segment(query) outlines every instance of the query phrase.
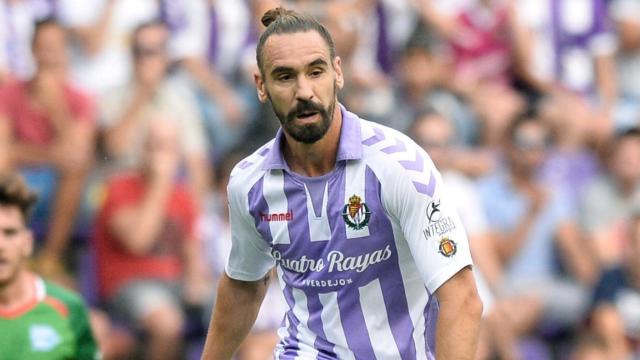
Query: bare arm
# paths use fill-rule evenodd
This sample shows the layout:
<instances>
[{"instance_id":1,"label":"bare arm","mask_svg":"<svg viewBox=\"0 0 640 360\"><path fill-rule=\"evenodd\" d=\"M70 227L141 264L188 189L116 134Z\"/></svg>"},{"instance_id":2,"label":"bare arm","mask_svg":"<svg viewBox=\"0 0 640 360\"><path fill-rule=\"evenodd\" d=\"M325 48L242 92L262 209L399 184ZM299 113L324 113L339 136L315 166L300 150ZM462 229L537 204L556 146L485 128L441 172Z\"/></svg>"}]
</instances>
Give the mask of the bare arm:
<instances>
[{"instance_id":1,"label":"bare arm","mask_svg":"<svg viewBox=\"0 0 640 360\"><path fill-rule=\"evenodd\" d=\"M595 66L597 78L597 87L600 98L605 110L610 108L614 104L617 94L617 83L614 58L613 55L603 55L595 57Z\"/></svg>"},{"instance_id":2,"label":"bare arm","mask_svg":"<svg viewBox=\"0 0 640 360\"><path fill-rule=\"evenodd\" d=\"M138 86L133 96L120 117L114 122L114 126L106 130L105 137L106 145L108 153L116 157L122 154L131 143L131 138L135 132L137 122L145 106L152 97L156 87L142 86Z\"/></svg>"},{"instance_id":3,"label":"bare arm","mask_svg":"<svg viewBox=\"0 0 640 360\"><path fill-rule=\"evenodd\" d=\"M470 267L466 267L443 284L435 293L439 306L439 312L436 333L436 358L440 360L454 360L475 359L479 333L480 320L482 312L482 303L477 292L474 278Z\"/></svg>"},{"instance_id":4,"label":"bare arm","mask_svg":"<svg viewBox=\"0 0 640 360\"><path fill-rule=\"evenodd\" d=\"M173 155L157 154L151 156L151 168L146 190L141 202L135 205L124 207L116 212L110 224L110 229L120 241L123 247L134 254L143 254L149 251L157 240L166 216L166 205L174 187L173 178L177 164L177 158Z\"/></svg>"},{"instance_id":5,"label":"bare arm","mask_svg":"<svg viewBox=\"0 0 640 360\"><path fill-rule=\"evenodd\" d=\"M586 284L593 284L597 279L597 270L595 256L593 249L588 243L581 238L579 231L576 225L570 222L567 222L560 225L557 232L557 239L559 248L570 272L580 281Z\"/></svg>"},{"instance_id":6,"label":"bare arm","mask_svg":"<svg viewBox=\"0 0 640 360\"><path fill-rule=\"evenodd\" d=\"M85 53L91 56L95 55L101 51L104 45L106 36L111 19L115 2L114 0L108 0L106 3L102 13L98 20L93 25L73 27L70 29L73 36L77 38L81 44Z\"/></svg>"},{"instance_id":7,"label":"bare arm","mask_svg":"<svg viewBox=\"0 0 640 360\"><path fill-rule=\"evenodd\" d=\"M242 108L235 95L223 78L219 74L211 70L203 58L195 57L184 58L182 62L184 67L207 93L212 98L216 100L218 105L222 107L228 121L232 123L238 123L244 114Z\"/></svg>"},{"instance_id":8,"label":"bare arm","mask_svg":"<svg viewBox=\"0 0 640 360\"><path fill-rule=\"evenodd\" d=\"M270 271L263 280L252 282L245 282L232 279L225 274L222 276L218 290L216 302L206 341L202 358L204 360L230 360L254 324L261 304L264 298L269 281Z\"/></svg>"},{"instance_id":9,"label":"bare arm","mask_svg":"<svg viewBox=\"0 0 640 360\"><path fill-rule=\"evenodd\" d=\"M640 49L640 22L628 20L618 20L617 23L618 37L620 49L624 51L628 51L632 52Z\"/></svg>"}]
</instances>

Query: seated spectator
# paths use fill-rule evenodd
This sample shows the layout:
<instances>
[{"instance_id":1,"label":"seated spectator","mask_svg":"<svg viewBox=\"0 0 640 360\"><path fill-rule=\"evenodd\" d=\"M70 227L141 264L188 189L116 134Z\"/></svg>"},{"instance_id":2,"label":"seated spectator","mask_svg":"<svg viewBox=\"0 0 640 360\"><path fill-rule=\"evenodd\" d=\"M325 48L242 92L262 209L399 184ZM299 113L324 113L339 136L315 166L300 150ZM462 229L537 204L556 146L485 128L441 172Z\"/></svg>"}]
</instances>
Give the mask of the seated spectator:
<instances>
[{"instance_id":1,"label":"seated spectator","mask_svg":"<svg viewBox=\"0 0 640 360\"><path fill-rule=\"evenodd\" d=\"M536 328L537 324L546 323L567 327L577 324L583 319L588 305L588 287L596 276L594 267L573 218L573 213L562 192L551 189L535 177L545 156L548 132L543 123L532 117L523 117L516 120L509 129L506 150L506 168L479 181L478 188L491 231L485 243L486 251L494 251L499 257L503 266L495 306L506 314L518 338ZM556 264L558 258L567 272L566 276L560 272ZM519 354L510 354L513 358Z\"/></svg>"},{"instance_id":2,"label":"seated spectator","mask_svg":"<svg viewBox=\"0 0 640 360\"><path fill-rule=\"evenodd\" d=\"M121 167L137 167L142 159L144 140L151 125L156 122L166 121L174 123L180 139L181 158L185 161L190 188L199 199L208 186L207 153L207 145L200 116L195 99L188 89L168 76L169 60L167 50L168 31L161 22L144 23L134 31L131 51L134 59L134 76L131 82L108 93L101 100L101 113L104 124L106 151L110 161Z\"/></svg>"},{"instance_id":3,"label":"seated spectator","mask_svg":"<svg viewBox=\"0 0 640 360\"><path fill-rule=\"evenodd\" d=\"M34 211L33 225L37 234L46 237L39 256L40 270L47 274L59 273L68 242L71 235L77 210L83 191L86 175L92 162L94 153L94 105L87 95L70 85L67 75L66 31L54 20L45 20L36 24L32 47L37 69L34 77L27 81L11 82L0 89L0 167L17 169L23 173L27 182L42 196Z\"/></svg>"},{"instance_id":4,"label":"seated spectator","mask_svg":"<svg viewBox=\"0 0 640 360\"><path fill-rule=\"evenodd\" d=\"M144 160L138 169L114 177L108 182L106 199L97 219L94 241L97 257L99 292L114 318L142 331L147 337L145 343L145 354L148 359L176 359L181 351L182 333L185 320L184 304L197 304L201 302L209 289L203 280L204 269L200 260L201 254L195 231L197 212L193 198L181 183L176 182L179 160L179 140L175 125L170 122L157 122L151 125L145 143Z\"/></svg>"},{"instance_id":5,"label":"seated spectator","mask_svg":"<svg viewBox=\"0 0 640 360\"><path fill-rule=\"evenodd\" d=\"M541 170L541 176L542 180L557 187L561 191L567 191L567 199L571 202L571 206L577 208L587 186L599 175L601 170L598 157L593 148L593 139L585 112L589 110L585 107L561 105L554 99L547 99L539 104L539 117L550 128L550 145L548 153Z\"/></svg>"},{"instance_id":6,"label":"seated spectator","mask_svg":"<svg viewBox=\"0 0 640 360\"><path fill-rule=\"evenodd\" d=\"M633 128L620 134L611 140L609 153L606 161L608 170L592 182L585 191L581 211L581 224L589 240L590 245L594 248L601 266L605 268L619 265L623 256L628 238L626 228L632 206L636 200L640 198L640 129Z\"/></svg>"},{"instance_id":7,"label":"seated spectator","mask_svg":"<svg viewBox=\"0 0 640 360\"><path fill-rule=\"evenodd\" d=\"M35 23L46 18L54 15L54 6L53 1L47 0L42 1L26 0L10 0L0 2L0 85L12 79L26 80L32 77L34 72L34 63L30 45Z\"/></svg>"},{"instance_id":8,"label":"seated spectator","mask_svg":"<svg viewBox=\"0 0 640 360\"><path fill-rule=\"evenodd\" d=\"M636 0L615 0L611 2L611 16L617 31L616 33L619 46L616 56L616 66L618 82L618 103L616 109L615 124L618 129L640 125L640 2Z\"/></svg>"},{"instance_id":9,"label":"seated spectator","mask_svg":"<svg viewBox=\"0 0 640 360\"><path fill-rule=\"evenodd\" d=\"M592 316L592 329L605 340L608 358L613 359L630 359L640 356L640 345L633 349L632 344L640 344L640 224L640 201L637 200L631 213L629 230L629 243L625 246L623 259L619 265L604 272L595 291L595 309Z\"/></svg>"},{"instance_id":10,"label":"seated spectator","mask_svg":"<svg viewBox=\"0 0 640 360\"><path fill-rule=\"evenodd\" d=\"M80 86L96 96L100 96L115 87L124 85L131 76L132 68L129 56L129 47L131 35L135 28L141 24L151 21L160 16L160 4L166 2L158 0L139 0L135 1L117 0L55 0L59 19L64 26L69 29L73 42L73 53L71 71L73 80Z\"/></svg>"},{"instance_id":11,"label":"seated spectator","mask_svg":"<svg viewBox=\"0 0 640 360\"><path fill-rule=\"evenodd\" d=\"M76 294L46 281L28 270L28 261L33 251L33 234L27 226L29 214L36 200L36 196L18 175L0 174L0 334L0 347L3 359L67 359L92 360L100 358L89 323L88 312L83 300Z\"/></svg>"}]
</instances>

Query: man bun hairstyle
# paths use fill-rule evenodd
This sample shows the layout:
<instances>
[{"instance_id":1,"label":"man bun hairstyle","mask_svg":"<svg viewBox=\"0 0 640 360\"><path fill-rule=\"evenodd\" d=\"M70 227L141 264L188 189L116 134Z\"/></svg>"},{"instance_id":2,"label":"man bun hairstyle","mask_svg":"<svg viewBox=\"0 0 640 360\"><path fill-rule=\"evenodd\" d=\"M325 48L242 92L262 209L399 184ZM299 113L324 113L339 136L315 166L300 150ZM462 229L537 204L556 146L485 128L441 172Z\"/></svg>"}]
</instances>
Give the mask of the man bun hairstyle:
<instances>
[{"instance_id":1,"label":"man bun hairstyle","mask_svg":"<svg viewBox=\"0 0 640 360\"><path fill-rule=\"evenodd\" d=\"M282 7L279 7L268 10L262 17L261 22L266 28L259 39L256 51L256 58L258 66L264 76L263 68L262 51L266 41L272 34L287 34L301 32L315 31L320 34L328 46L331 59L335 58L336 54L334 42L328 30L312 16L298 13L292 10L286 9Z\"/></svg>"},{"instance_id":2,"label":"man bun hairstyle","mask_svg":"<svg viewBox=\"0 0 640 360\"><path fill-rule=\"evenodd\" d=\"M19 208L25 222L27 223L32 209L37 200L37 195L29 189L24 180L20 175L13 173L0 173L0 206L6 207L15 206Z\"/></svg>"}]
</instances>

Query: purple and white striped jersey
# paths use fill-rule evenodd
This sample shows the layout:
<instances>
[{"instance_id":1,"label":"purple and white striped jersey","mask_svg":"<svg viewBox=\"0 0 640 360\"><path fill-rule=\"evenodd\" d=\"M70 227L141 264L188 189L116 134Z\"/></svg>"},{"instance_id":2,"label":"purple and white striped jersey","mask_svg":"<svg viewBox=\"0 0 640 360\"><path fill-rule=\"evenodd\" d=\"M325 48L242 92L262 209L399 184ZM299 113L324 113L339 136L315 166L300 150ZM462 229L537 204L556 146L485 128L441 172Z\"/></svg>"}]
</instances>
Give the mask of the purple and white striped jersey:
<instances>
[{"instance_id":1,"label":"purple and white striped jersey","mask_svg":"<svg viewBox=\"0 0 640 360\"><path fill-rule=\"evenodd\" d=\"M438 303L430 294L461 269L472 263L467 239L458 217L446 198L441 198L442 188L440 175L426 153L406 136L392 129L361 119L341 107L343 120L335 169L324 176L309 178L290 172L281 152L282 128L273 140L239 163L233 170L228 188L232 235L232 248L226 269L228 276L236 280L253 281L263 278L274 265L289 309L278 332L281 339L275 351L278 359L433 359Z\"/></svg>"}]
</instances>

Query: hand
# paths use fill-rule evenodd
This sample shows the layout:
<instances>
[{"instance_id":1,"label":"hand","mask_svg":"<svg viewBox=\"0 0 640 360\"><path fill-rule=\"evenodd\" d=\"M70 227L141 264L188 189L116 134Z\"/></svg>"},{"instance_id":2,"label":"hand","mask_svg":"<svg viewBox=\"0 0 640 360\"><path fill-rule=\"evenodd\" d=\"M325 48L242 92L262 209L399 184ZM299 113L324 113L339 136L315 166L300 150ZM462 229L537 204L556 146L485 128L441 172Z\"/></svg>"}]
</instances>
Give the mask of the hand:
<instances>
[{"instance_id":1,"label":"hand","mask_svg":"<svg viewBox=\"0 0 640 360\"><path fill-rule=\"evenodd\" d=\"M186 303L190 305L204 305L211 296L214 291L211 285L211 282L202 277L196 278L186 278L183 289L183 298Z\"/></svg>"},{"instance_id":2,"label":"hand","mask_svg":"<svg viewBox=\"0 0 640 360\"><path fill-rule=\"evenodd\" d=\"M233 93L227 93L216 102L221 106L225 116L226 121L232 126L239 126L244 122L246 114L242 104Z\"/></svg>"},{"instance_id":3,"label":"hand","mask_svg":"<svg viewBox=\"0 0 640 360\"><path fill-rule=\"evenodd\" d=\"M537 185L533 184L527 186L523 189L525 195L530 201L529 213L537 215L543 210L547 202L548 195L545 190L541 187Z\"/></svg>"},{"instance_id":4,"label":"hand","mask_svg":"<svg viewBox=\"0 0 640 360\"><path fill-rule=\"evenodd\" d=\"M172 180L175 176L177 172L180 160L180 155L177 149L157 149L151 153L149 157L151 174L154 179Z\"/></svg>"}]
</instances>

